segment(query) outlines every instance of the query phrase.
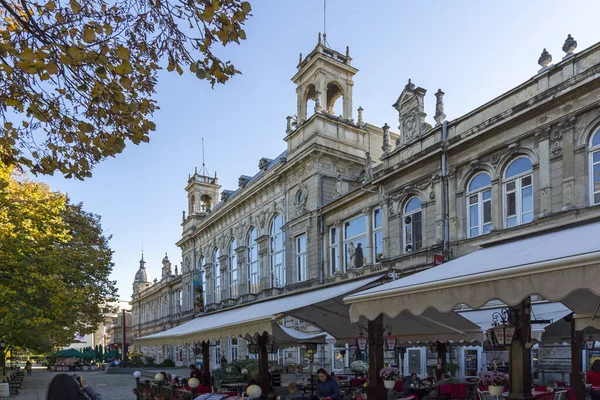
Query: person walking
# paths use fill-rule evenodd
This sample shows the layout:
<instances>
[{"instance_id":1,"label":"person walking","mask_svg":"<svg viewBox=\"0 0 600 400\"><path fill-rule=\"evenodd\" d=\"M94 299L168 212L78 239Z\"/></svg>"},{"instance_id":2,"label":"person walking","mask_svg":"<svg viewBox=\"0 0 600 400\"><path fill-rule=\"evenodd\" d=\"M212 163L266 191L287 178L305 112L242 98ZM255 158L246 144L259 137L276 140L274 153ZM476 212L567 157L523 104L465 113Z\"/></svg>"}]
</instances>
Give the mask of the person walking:
<instances>
[{"instance_id":1,"label":"person walking","mask_svg":"<svg viewBox=\"0 0 600 400\"><path fill-rule=\"evenodd\" d=\"M32 363L28 360L26 364L26 366L25 368L27 372L27 376L31 376L32 374Z\"/></svg>"},{"instance_id":2,"label":"person walking","mask_svg":"<svg viewBox=\"0 0 600 400\"><path fill-rule=\"evenodd\" d=\"M89 399L94 400L103 400L99 394L95 392L93 388L89 386L83 377L79 375L71 375L62 373L56 375L49 384L47 393L46 400L85 400Z\"/></svg>"}]
</instances>

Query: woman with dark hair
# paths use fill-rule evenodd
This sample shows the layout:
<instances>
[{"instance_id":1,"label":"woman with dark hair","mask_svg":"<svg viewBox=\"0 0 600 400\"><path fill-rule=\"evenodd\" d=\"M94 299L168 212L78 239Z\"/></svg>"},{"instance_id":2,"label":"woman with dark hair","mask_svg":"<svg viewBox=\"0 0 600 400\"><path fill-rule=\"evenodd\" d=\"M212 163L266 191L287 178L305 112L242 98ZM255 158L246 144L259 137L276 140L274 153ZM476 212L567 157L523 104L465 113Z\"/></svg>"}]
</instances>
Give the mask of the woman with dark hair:
<instances>
[{"instance_id":1,"label":"woman with dark hair","mask_svg":"<svg viewBox=\"0 0 600 400\"><path fill-rule=\"evenodd\" d=\"M591 369L587 374L586 379L586 383L592 385L592 387L600 387L600 359L596 359L593 363ZM590 394L593 400L600 400L600 390L591 389Z\"/></svg>"},{"instance_id":2,"label":"woman with dark hair","mask_svg":"<svg viewBox=\"0 0 600 400\"><path fill-rule=\"evenodd\" d=\"M49 384L47 393L46 400L87 400L88 398L92 400L102 400L101 396L94 391L92 387L87 384L84 378L78 375L74 376L62 373L55 376Z\"/></svg>"},{"instance_id":3,"label":"woman with dark hair","mask_svg":"<svg viewBox=\"0 0 600 400\"><path fill-rule=\"evenodd\" d=\"M316 392L318 400L328 398L332 400L339 400L341 399L339 390L339 386L336 380L329 375L325 369L322 368L317 371L318 382Z\"/></svg>"}]
</instances>

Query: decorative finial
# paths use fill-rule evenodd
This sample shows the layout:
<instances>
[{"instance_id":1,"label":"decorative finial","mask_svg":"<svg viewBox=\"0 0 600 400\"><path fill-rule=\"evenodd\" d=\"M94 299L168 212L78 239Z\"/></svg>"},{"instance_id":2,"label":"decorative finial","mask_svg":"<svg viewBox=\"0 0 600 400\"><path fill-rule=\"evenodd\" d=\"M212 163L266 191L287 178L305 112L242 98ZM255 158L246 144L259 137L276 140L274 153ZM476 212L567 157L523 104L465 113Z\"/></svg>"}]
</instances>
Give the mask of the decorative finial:
<instances>
[{"instance_id":1,"label":"decorative finial","mask_svg":"<svg viewBox=\"0 0 600 400\"><path fill-rule=\"evenodd\" d=\"M385 156L389 153L391 146L390 148L390 143L389 132L390 128L386 122L382 128L383 132L383 142L382 149Z\"/></svg>"},{"instance_id":2,"label":"decorative finial","mask_svg":"<svg viewBox=\"0 0 600 400\"><path fill-rule=\"evenodd\" d=\"M350 57L350 53L349 46L346 46L346 57Z\"/></svg>"},{"instance_id":3,"label":"decorative finial","mask_svg":"<svg viewBox=\"0 0 600 400\"><path fill-rule=\"evenodd\" d=\"M303 62L302 61L302 53L299 53L299 63Z\"/></svg>"},{"instance_id":4,"label":"decorative finial","mask_svg":"<svg viewBox=\"0 0 600 400\"><path fill-rule=\"evenodd\" d=\"M538 64L543 68L540 71L547 69L547 67L552 61L552 57L547 51L545 47L538 60Z\"/></svg>"},{"instance_id":5,"label":"decorative finial","mask_svg":"<svg viewBox=\"0 0 600 400\"><path fill-rule=\"evenodd\" d=\"M564 58L562 59L567 58L573 55L574 51L577 47L577 41L570 35L572 34L568 34L568 36L562 48L562 49L566 54Z\"/></svg>"},{"instance_id":6,"label":"decorative finial","mask_svg":"<svg viewBox=\"0 0 600 400\"><path fill-rule=\"evenodd\" d=\"M413 90L415 89L415 85L412 83L410 77L408 80L407 86L406 84L405 89L409 90Z\"/></svg>"},{"instance_id":7,"label":"decorative finial","mask_svg":"<svg viewBox=\"0 0 600 400\"><path fill-rule=\"evenodd\" d=\"M291 116L287 116L286 118L287 122L287 126L286 131L287 134L291 133L293 131L292 126L292 121L293 117Z\"/></svg>"},{"instance_id":8,"label":"decorative finial","mask_svg":"<svg viewBox=\"0 0 600 400\"><path fill-rule=\"evenodd\" d=\"M321 44L322 42L322 35L319 31L318 38L318 44Z\"/></svg>"},{"instance_id":9,"label":"decorative finial","mask_svg":"<svg viewBox=\"0 0 600 400\"><path fill-rule=\"evenodd\" d=\"M185 222L186 218L186 214L185 210L183 211L182 212L182 222Z\"/></svg>"},{"instance_id":10,"label":"decorative finial","mask_svg":"<svg viewBox=\"0 0 600 400\"><path fill-rule=\"evenodd\" d=\"M444 112L444 108L443 97L445 93L439 89L438 90L435 94L436 98L436 115L435 113L434 119L438 125L442 124L442 122L446 119L446 115Z\"/></svg>"},{"instance_id":11,"label":"decorative finial","mask_svg":"<svg viewBox=\"0 0 600 400\"><path fill-rule=\"evenodd\" d=\"M197 169L197 165L195 168L195 174L199 173L198 172Z\"/></svg>"},{"instance_id":12,"label":"decorative finial","mask_svg":"<svg viewBox=\"0 0 600 400\"><path fill-rule=\"evenodd\" d=\"M363 110L362 106L359 106L358 110L357 108L358 114L358 123L357 121L358 126L362 127L363 123L364 124L363 118L363 114L364 108Z\"/></svg>"}]
</instances>

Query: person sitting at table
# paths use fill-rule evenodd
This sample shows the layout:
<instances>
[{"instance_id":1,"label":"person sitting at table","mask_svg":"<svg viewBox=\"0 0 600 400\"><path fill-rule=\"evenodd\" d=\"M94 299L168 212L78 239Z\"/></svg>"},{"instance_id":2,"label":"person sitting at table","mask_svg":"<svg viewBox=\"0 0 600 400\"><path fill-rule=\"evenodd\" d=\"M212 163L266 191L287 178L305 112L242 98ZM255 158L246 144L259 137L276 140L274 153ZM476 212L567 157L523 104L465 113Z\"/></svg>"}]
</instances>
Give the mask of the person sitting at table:
<instances>
[{"instance_id":1,"label":"person sitting at table","mask_svg":"<svg viewBox=\"0 0 600 400\"><path fill-rule=\"evenodd\" d=\"M185 379L185 378L181 380L181 385L185 391L191 391L191 387L188 384L188 379Z\"/></svg>"},{"instance_id":2,"label":"person sitting at table","mask_svg":"<svg viewBox=\"0 0 600 400\"><path fill-rule=\"evenodd\" d=\"M413 372L406 380L406 385L410 385L412 384L417 385L421 383L416 373Z\"/></svg>"},{"instance_id":3,"label":"person sitting at table","mask_svg":"<svg viewBox=\"0 0 600 400\"><path fill-rule=\"evenodd\" d=\"M336 380L331 378L327 371L321 368L317 372L318 381L316 393L319 400L323 399L328 398L332 400L341 400L339 389L339 386Z\"/></svg>"},{"instance_id":4,"label":"person sitting at table","mask_svg":"<svg viewBox=\"0 0 600 400\"><path fill-rule=\"evenodd\" d=\"M201 383L202 385L204 382L204 376L202 372L197 368L195 364L191 364L189 367L190 371L190 378L197 378Z\"/></svg>"},{"instance_id":5,"label":"person sitting at table","mask_svg":"<svg viewBox=\"0 0 600 400\"><path fill-rule=\"evenodd\" d=\"M600 387L600 359L596 359L593 363L591 368L586 377L586 384L590 384L594 387ZM592 400L600 400L600 390L591 389L590 394Z\"/></svg>"},{"instance_id":6,"label":"person sitting at table","mask_svg":"<svg viewBox=\"0 0 600 400\"><path fill-rule=\"evenodd\" d=\"M433 386L434 389L426 396L425 396L424 400L428 400L437 399L439 394L439 387L440 385L449 384L455 384L460 383L458 379L454 377L451 377L449 373L445 371L442 375L442 379L441 379L435 384Z\"/></svg>"}]
</instances>

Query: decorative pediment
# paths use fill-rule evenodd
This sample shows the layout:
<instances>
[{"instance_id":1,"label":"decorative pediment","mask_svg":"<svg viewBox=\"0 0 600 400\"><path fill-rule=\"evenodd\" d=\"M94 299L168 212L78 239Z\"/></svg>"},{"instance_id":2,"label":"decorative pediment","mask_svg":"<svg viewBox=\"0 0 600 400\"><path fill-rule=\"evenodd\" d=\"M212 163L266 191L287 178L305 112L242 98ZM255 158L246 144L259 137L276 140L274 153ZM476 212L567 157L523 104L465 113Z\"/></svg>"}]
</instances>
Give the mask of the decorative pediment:
<instances>
[{"instance_id":1,"label":"decorative pediment","mask_svg":"<svg viewBox=\"0 0 600 400\"><path fill-rule=\"evenodd\" d=\"M392 106L399 112L399 126L400 136L395 145L403 145L422 135L428 129L425 120L426 115L424 111L424 97L426 93L425 89L415 86L410 80L405 87L398 99Z\"/></svg>"}]
</instances>

